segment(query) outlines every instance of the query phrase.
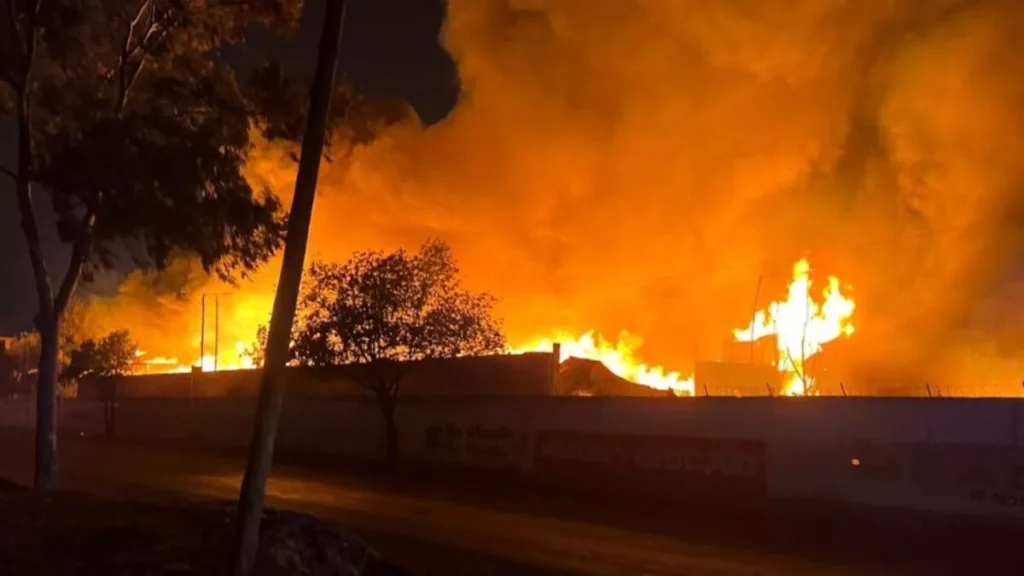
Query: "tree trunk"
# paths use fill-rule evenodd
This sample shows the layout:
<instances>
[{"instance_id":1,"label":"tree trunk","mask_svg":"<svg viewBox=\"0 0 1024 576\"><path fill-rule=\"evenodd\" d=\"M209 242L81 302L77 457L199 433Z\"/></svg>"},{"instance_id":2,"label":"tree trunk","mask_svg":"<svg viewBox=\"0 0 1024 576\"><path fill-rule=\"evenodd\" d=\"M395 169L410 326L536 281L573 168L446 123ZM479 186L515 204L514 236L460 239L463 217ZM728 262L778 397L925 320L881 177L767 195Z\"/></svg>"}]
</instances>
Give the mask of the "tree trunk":
<instances>
[{"instance_id":1,"label":"tree trunk","mask_svg":"<svg viewBox=\"0 0 1024 576\"><path fill-rule=\"evenodd\" d=\"M54 318L42 319L37 323L41 342L41 346L36 385L36 420L34 485L37 490L56 490L58 481L56 411L58 365L58 321Z\"/></svg>"},{"instance_id":2,"label":"tree trunk","mask_svg":"<svg viewBox=\"0 0 1024 576\"><path fill-rule=\"evenodd\" d=\"M305 257L319 168L324 146L326 127L333 90L346 4L346 0L328 0L312 86L309 112L302 145L294 196L289 218L281 271L267 338L260 394L247 466L240 493L232 571L235 576L248 576L252 574L258 549L260 523L263 512L265 485L270 472L277 426L283 402L285 369Z\"/></svg>"},{"instance_id":3,"label":"tree trunk","mask_svg":"<svg viewBox=\"0 0 1024 576\"><path fill-rule=\"evenodd\" d=\"M21 228L25 238L38 302L36 324L40 335L41 347L36 386L36 424L34 485L37 490L53 490L57 483L56 439L55 415L58 368L58 346L59 311L55 309L52 285L43 255L38 225L36 221L32 193L32 166L31 109L27 86L30 76L32 59L29 57L29 67L25 73L24 82L19 91L16 109L18 137L17 165L18 171L15 181L15 190L19 211Z\"/></svg>"},{"instance_id":4,"label":"tree trunk","mask_svg":"<svg viewBox=\"0 0 1024 576\"><path fill-rule=\"evenodd\" d=\"M386 454L388 467L393 471L397 468L399 457L399 439L395 417L395 400L390 393L386 386L374 388L386 427Z\"/></svg>"}]
</instances>

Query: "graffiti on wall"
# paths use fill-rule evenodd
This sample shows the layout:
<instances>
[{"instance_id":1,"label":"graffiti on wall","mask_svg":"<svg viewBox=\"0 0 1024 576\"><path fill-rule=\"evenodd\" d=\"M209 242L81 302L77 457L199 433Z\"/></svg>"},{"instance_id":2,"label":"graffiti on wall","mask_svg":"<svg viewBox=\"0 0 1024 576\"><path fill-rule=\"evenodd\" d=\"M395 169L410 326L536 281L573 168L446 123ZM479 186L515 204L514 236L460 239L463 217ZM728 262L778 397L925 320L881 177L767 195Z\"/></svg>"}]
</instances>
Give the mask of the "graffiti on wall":
<instances>
[{"instance_id":1,"label":"graffiti on wall","mask_svg":"<svg viewBox=\"0 0 1024 576\"><path fill-rule=\"evenodd\" d=\"M856 481L870 488L906 491L918 500L934 501L955 507L976 507L1014 508L1024 514L1024 448L956 444L892 443L862 441L852 444L848 449L851 455L849 473Z\"/></svg>"},{"instance_id":2,"label":"graffiti on wall","mask_svg":"<svg viewBox=\"0 0 1024 576\"><path fill-rule=\"evenodd\" d=\"M765 489L765 459L763 442L750 440L694 438L569 432L561 431L543 431L538 433L535 454L535 469L539 474L588 484L601 483L611 488L624 487L667 492L681 496L719 494L763 496Z\"/></svg>"},{"instance_id":3,"label":"graffiti on wall","mask_svg":"<svg viewBox=\"0 0 1024 576\"><path fill-rule=\"evenodd\" d=\"M468 425L446 422L429 425L424 434L424 453L429 460L455 462L473 466L506 466L519 464L525 448L525 435L515 431L506 426L486 426L476 423Z\"/></svg>"},{"instance_id":4,"label":"graffiti on wall","mask_svg":"<svg viewBox=\"0 0 1024 576\"><path fill-rule=\"evenodd\" d=\"M57 424L60 431L84 435L98 435L106 432L108 414L106 403L97 401L59 401L57 408Z\"/></svg>"}]
</instances>

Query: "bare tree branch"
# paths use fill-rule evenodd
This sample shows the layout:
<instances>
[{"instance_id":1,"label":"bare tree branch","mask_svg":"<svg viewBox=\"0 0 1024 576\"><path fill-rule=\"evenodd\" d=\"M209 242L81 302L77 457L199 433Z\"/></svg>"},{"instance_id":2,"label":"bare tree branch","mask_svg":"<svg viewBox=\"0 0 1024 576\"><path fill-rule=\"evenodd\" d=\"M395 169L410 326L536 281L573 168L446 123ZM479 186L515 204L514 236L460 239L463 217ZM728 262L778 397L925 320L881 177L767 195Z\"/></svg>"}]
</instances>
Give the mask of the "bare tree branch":
<instances>
[{"instance_id":1,"label":"bare tree branch","mask_svg":"<svg viewBox=\"0 0 1024 576\"><path fill-rule=\"evenodd\" d=\"M38 17L44 0L36 0L30 19L28 32L26 40L24 69L25 67L24 75L25 81L24 90L28 89L27 79L31 68L34 62L37 45L38 29Z\"/></svg>"},{"instance_id":2,"label":"bare tree branch","mask_svg":"<svg viewBox=\"0 0 1024 576\"><path fill-rule=\"evenodd\" d=\"M8 17L11 36L17 43L22 53L18 55L20 56L24 55L25 49L25 42L18 24L18 14L15 5L15 0L5 0L8 10Z\"/></svg>"},{"instance_id":3,"label":"bare tree branch","mask_svg":"<svg viewBox=\"0 0 1024 576\"><path fill-rule=\"evenodd\" d=\"M169 10L158 13L151 0L146 0L139 8L130 22L123 41L116 71L118 79L117 94L117 109L119 114L124 109L129 95L138 78L148 63L150 54L166 39L170 32L179 22L181 18L172 18L173 11ZM137 42L132 42L137 36L137 29L145 22L145 31ZM133 60L141 53L136 66L132 67ZM108 81L113 78L115 71L107 76Z\"/></svg>"},{"instance_id":4,"label":"bare tree branch","mask_svg":"<svg viewBox=\"0 0 1024 576\"><path fill-rule=\"evenodd\" d=\"M0 78L5 79L13 84L18 80L19 74L20 59L24 52L24 48L20 32L15 17L14 0L4 0L7 10L1 19L5 25L0 38L6 36L6 40L0 41Z\"/></svg>"},{"instance_id":5,"label":"bare tree branch","mask_svg":"<svg viewBox=\"0 0 1024 576\"><path fill-rule=\"evenodd\" d=\"M143 51L142 57L122 88L119 100L119 111L123 110L129 95L138 78L148 62L152 50L156 48L169 34L170 28L166 27L161 27L154 23L151 26L146 35L136 48L136 52ZM159 31L159 35L154 38L153 34Z\"/></svg>"},{"instance_id":6,"label":"bare tree branch","mask_svg":"<svg viewBox=\"0 0 1024 576\"><path fill-rule=\"evenodd\" d=\"M52 287L42 253L39 230L35 218L35 213L29 183L20 181L16 187L16 193L21 219L21 226L24 233L35 280L37 295L40 301L40 313L45 321L52 312Z\"/></svg>"},{"instance_id":7,"label":"bare tree branch","mask_svg":"<svg viewBox=\"0 0 1024 576\"><path fill-rule=\"evenodd\" d=\"M136 14L130 23L128 33L124 45L125 47L122 53L127 52L127 48L130 42L130 38L133 36L135 27L140 23L144 15L148 12L152 2L151 0L147 0L141 4Z\"/></svg>"},{"instance_id":8,"label":"bare tree branch","mask_svg":"<svg viewBox=\"0 0 1024 576\"><path fill-rule=\"evenodd\" d=\"M140 7L130 22L126 31L118 63L117 73L118 77L118 111L122 110L126 100L128 77L127 69L131 58L138 46L132 47L132 39L134 38L136 28L141 22L143 18L150 12L151 0L147 0L140 5ZM152 16L151 18L150 29L152 29Z\"/></svg>"},{"instance_id":9,"label":"bare tree branch","mask_svg":"<svg viewBox=\"0 0 1024 576\"><path fill-rule=\"evenodd\" d=\"M85 263L88 258L92 235L96 220L96 213L90 209L82 220L81 229L73 245L71 257L67 271L64 276L54 302L54 313L58 318L62 315L75 291L80 280Z\"/></svg>"},{"instance_id":10,"label":"bare tree branch","mask_svg":"<svg viewBox=\"0 0 1024 576\"><path fill-rule=\"evenodd\" d=\"M36 0L25 34L25 49L20 81L16 88L17 96L16 111L18 123L18 173L15 179L17 200L21 219L21 226L25 236L40 306L40 321L52 320L53 304L52 285L42 252L39 229L35 213L31 190L32 164L31 111L29 94L31 73L33 68L38 37L37 20L43 0Z\"/></svg>"}]
</instances>

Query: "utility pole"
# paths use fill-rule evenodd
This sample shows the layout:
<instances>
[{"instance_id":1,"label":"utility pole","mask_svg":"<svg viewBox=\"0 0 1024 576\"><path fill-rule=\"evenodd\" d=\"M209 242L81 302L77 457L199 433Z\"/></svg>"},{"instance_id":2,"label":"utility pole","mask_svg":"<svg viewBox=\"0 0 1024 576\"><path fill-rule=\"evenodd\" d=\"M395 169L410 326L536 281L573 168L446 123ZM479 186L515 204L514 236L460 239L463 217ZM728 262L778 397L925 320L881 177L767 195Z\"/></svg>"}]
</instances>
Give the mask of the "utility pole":
<instances>
[{"instance_id":1,"label":"utility pole","mask_svg":"<svg viewBox=\"0 0 1024 576\"><path fill-rule=\"evenodd\" d=\"M754 298L753 311L751 318L751 337L749 357L750 364L754 363L755 346L757 340L755 336L756 326L756 318L758 310L758 305L759 295L764 275L763 273L758 275Z\"/></svg>"},{"instance_id":2,"label":"utility pole","mask_svg":"<svg viewBox=\"0 0 1024 576\"><path fill-rule=\"evenodd\" d=\"M205 339L205 310L206 294L204 293L201 297L201 326L200 343L199 366L200 371L204 371Z\"/></svg>"},{"instance_id":3,"label":"utility pole","mask_svg":"<svg viewBox=\"0 0 1024 576\"><path fill-rule=\"evenodd\" d=\"M310 100L296 178L295 191L289 216L281 267L265 349L264 369L261 375L261 385L247 465L241 486L232 563L232 576L251 576L257 555L266 484L270 472L278 424L282 408L286 385L285 370L292 324L295 316L308 240L310 223L334 86L347 0L327 0L314 73L310 89ZM311 3L306 3L302 11L308 10Z\"/></svg>"},{"instance_id":4,"label":"utility pole","mask_svg":"<svg viewBox=\"0 0 1024 576\"><path fill-rule=\"evenodd\" d=\"M214 323L215 323L214 346L213 371L216 372L218 368L219 348L219 300L220 294L214 295L215 311L215 318Z\"/></svg>"}]
</instances>

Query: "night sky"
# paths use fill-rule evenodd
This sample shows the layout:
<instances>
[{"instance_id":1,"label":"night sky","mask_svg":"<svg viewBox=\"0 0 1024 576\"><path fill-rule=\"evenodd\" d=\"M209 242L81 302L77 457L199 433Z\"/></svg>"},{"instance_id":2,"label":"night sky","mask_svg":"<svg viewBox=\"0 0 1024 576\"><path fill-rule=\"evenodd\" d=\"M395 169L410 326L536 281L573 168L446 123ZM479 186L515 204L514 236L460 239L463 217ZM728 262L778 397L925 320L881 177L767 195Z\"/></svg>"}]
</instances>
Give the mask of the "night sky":
<instances>
[{"instance_id":1,"label":"night sky","mask_svg":"<svg viewBox=\"0 0 1024 576\"><path fill-rule=\"evenodd\" d=\"M339 71L346 76L360 94L371 96L390 96L402 98L412 104L425 122L433 123L444 117L453 107L459 91L457 74L454 64L437 42L444 15L444 0L349 0ZM16 204L9 179L0 176L0 335L6 335L30 328L36 305L30 269L20 229ZM229 51L224 55L244 74L246 69L274 54L289 70L310 71L314 60L324 0L308 0L312 4L305 13L301 32L296 39L284 44L267 34L255 34L247 46ZM62 273L65 266L64 250L56 241L54 227L43 222L42 230L52 277ZM14 166L14 125L9 119L0 119L0 161L5 166Z\"/></svg>"}]
</instances>

